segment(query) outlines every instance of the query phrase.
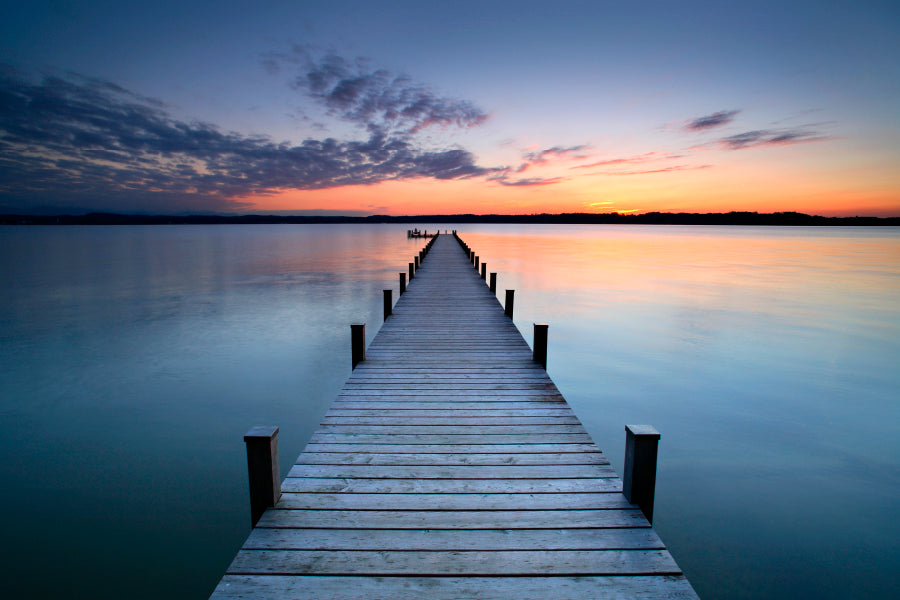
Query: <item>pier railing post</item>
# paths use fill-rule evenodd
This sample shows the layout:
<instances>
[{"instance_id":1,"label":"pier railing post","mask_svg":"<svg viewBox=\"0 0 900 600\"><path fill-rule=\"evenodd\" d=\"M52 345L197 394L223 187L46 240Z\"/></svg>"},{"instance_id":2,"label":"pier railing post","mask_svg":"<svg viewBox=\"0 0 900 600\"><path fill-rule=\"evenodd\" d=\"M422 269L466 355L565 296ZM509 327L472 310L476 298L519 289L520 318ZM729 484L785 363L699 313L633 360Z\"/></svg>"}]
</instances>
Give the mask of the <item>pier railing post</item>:
<instances>
[{"instance_id":1,"label":"pier railing post","mask_svg":"<svg viewBox=\"0 0 900 600\"><path fill-rule=\"evenodd\" d=\"M414 277L415 269L415 264L414 262L410 262L408 266L409 277L408 278L410 282L411 282Z\"/></svg>"},{"instance_id":2,"label":"pier railing post","mask_svg":"<svg viewBox=\"0 0 900 600\"><path fill-rule=\"evenodd\" d=\"M384 301L384 321L392 314L392 289L383 289Z\"/></svg>"},{"instance_id":3,"label":"pier railing post","mask_svg":"<svg viewBox=\"0 0 900 600\"><path fill-rule=\"evenodd\" d=\"M547 364L548 324L544 323L534 323L533 338L533 360L538 363L546 370Z\"/></svg>"},{"instance_id":4,"label":"pier railing post","mask_svg":"<svg viewBox=\"0 0 900 600\"><path fill-rule=\"evenodd\" d=\"M358 363L365 360L365 323L355 323L351 325L352 367L354 370Z\"/></svg>"},{"instance_id":5,"label":"pier railing post","mask_svg":"<svg viewBox=\"0 0 900 600\"><path fill-rule=\"evenodd\" d=\"M654 502L658 444L661 435L655 428L649 425L626 425L626 442L625 461L623 477L623 493L628 501L639 506L647 519L652 525Z\"/></svg>"},{"instance_id":6,"label":"pier railing post","mask_svg":"<svg viewBox=\"0 0 900 600\"><path fill-rule=\"evenodd\" d=\"M279 429L274 426L258 426L251 428L244 437L247 455L251 510L251 520L254 527L267 508L274 507L281 495L281 486L278 455L278 447L277 436Z\"/></svg>"},{"instance_id":7,"label":"pier railing post","mask_svg":"<svg viewBox=\"0 0 900 600\"><path fill-rule=\"evenodd\" d=\"M497 288L497 274L496 272L492 272L491 274L490 272L490 290L492 294L496 294Z\"/></svg>"},{"instance_id":8,"label":"pier railing post","mask_svg":"<svg viewBox=\"0 0 900 600\"><path fill-rule=\"evenodd\" d=\"M506 290L505 305L505 315L511 319L513 318L514 298L514 290L510 290Z\"/></svg>"},{"instance_id":9,"label":"pier railing post","mask_svg":"<svg viewBox=\"0 0 900 600\"><path fill-rule=\"evenodd\" d=\"M406 273L402 272L400 273L399 274L399 295L401 295L405 292L406 288Z\"/></svg>"},{"instance_id":10,"label":"pier railing post","mask_svg":"<svg viewBox=\"0 0 900 600\"><path fill-rule=\"evenodd\" d=\"M474 266L476 271L477 272L479 268L480 260L480 256L475 256Z\"/></svg>"},{"instance_id":11,"label":"pier railing post","mask_svg":"<svg viewBox=\"0 0 900 600\"><path fill-rule=\"evenodd\" d=\"M414 267L417 271L418 270L420 265L421 254L420 254L414 257Z\"/></svg>"},{"instance_id":12,"label":"pier railing post","mask_svg":"<svg viewBox=\"0 0 900 600\"><path fill-rule=\"evenodd\" d=\"M487 268L486 263L483 262L481 265L481 278L485 281L487 281Z\"/></svg>"}]
</instances>

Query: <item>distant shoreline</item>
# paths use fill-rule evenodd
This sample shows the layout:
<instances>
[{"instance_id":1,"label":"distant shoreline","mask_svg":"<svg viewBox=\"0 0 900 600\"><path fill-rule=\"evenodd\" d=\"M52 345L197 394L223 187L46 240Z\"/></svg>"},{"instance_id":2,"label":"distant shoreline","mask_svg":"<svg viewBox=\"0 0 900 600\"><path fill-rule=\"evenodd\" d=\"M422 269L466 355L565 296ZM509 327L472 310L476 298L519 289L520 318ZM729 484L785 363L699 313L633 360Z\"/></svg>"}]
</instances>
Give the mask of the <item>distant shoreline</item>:
<instances>
[{"instance_id":1,"label":"distant shoreline","mask_svg":"<svg viewBox=\"0 0 900 600\"><path fill-rule=\"evenodd\" d=\"M138 215L107 213L93 213L81 215L0 215L0 225L169 225L198 224L343 224L352 223L371 224L375 223L440 224L606 224L665 225L803 226L900 226L900 217L826 217L793 212L773 213L739 212L717 213L665 213L652 212L640 214L609 214L575 213L518 215L475 214L394 216L374 215L364 217L344 216L221 215Z\"/></svg>"}]
</instances>

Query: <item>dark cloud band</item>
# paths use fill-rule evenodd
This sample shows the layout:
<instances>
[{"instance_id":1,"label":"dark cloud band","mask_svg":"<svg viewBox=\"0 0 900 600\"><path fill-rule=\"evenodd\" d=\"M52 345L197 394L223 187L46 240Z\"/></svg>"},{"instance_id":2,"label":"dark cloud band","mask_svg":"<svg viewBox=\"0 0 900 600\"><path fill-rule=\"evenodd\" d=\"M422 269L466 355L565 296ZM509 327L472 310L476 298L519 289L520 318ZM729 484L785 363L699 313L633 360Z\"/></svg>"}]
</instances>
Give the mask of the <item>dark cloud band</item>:
<instances>
[{"instance_id":1,"label":"dark cloud band","mask_svg":"<svg viewBox=\"0 0 900 600\"><path fill-rule=\"evenodd\" d=\"M141 97L114 84L75 75L51 75L36 81L8 67L0 69L0 209L11 211L40 204L137 211L192 210L212 211L239 208L234 199L284 189L310 190L412 178L461 179L492 174L493 170L478 166L471 152L457 148L426 151L416 146L408 135L389 135L375 127L365 140L306 139L300 144L277 143L265 137L226 133L211 124L179 121L170 116L161 103ZM437 104L428 109L406 106L405 124L422 126L429 120L464 119L451 109L442 117ZM350 93L352 110L363 110Z\"/></svg>"}]
</instances>

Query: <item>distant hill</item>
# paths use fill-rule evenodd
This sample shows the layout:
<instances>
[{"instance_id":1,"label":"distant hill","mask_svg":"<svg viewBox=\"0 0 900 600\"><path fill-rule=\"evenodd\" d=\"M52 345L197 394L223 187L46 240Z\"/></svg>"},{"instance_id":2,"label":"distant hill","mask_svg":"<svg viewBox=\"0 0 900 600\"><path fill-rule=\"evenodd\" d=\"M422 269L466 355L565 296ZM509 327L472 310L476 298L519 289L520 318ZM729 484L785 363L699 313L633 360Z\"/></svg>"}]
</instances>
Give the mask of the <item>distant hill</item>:
<instances>
[{"instance_id":1,"label":"distant hill","mask_svg":"<svg viewBox=\"0 0 900 600\"><path fill-rule=\"evenodd\" d=\"M900 217L825 217L793 212L759 213L753 212L705 213L671 213L651 212L640 214L609 214L577 213L513 215L488 214L422 215L395 216L377 215L362 217L334 216L228 215L141 215L106 213L93 213L82 215L0 215L0 224L9 225L147 225L182 224L299 224L368 223L448 224L452 223L571 224L716 225L774 226L900 226Z\"/></svg>"}]
</instances>

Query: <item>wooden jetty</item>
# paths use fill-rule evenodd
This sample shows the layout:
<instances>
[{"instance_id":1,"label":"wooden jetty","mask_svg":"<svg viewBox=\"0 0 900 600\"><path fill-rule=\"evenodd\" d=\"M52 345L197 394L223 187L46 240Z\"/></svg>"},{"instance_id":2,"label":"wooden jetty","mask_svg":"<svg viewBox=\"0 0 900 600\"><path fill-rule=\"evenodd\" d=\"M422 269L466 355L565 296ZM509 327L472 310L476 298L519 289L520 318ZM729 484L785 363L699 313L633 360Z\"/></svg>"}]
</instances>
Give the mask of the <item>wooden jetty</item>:
<instances>
[{"instance_id":1,"label":"wooden jetty","mask_svg":"<svg viewBox=\"0 0 900 600\"><path fill-rule=\"evenodd\" d=\"M394 307L386 290L385 322L369 348L357 351L354 371L280 487L280 500L263 514L210 598L409 599L477 598L481 599L698 598L642 511L623 497L623 484L564 399L495 296L496 276L486 285L486 268L474 268L473 254L449 234L430 241L430 250Z\"/></svg>"},{"instance_id":2,"label":"wooden jetty","mask_svg":"<svg viewBox=\"0 0 900 600\"><path fill-rule=\"evenodd\" d=\"M439 235L439 231L432 231L430 234L427 230L421 231L417 229L413 229L411 230L407 230L407 238L434 238Z\"/></svg>"}]
</instances>

